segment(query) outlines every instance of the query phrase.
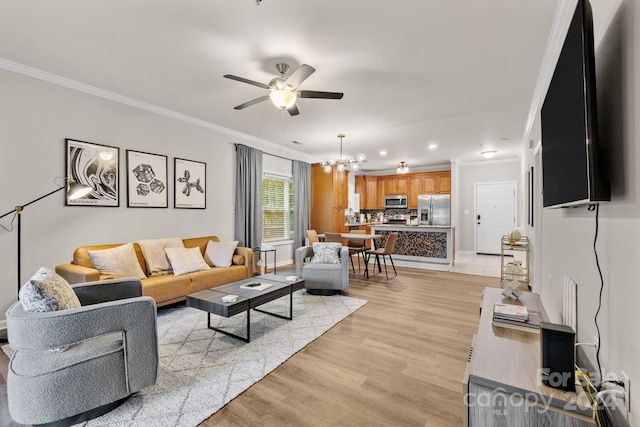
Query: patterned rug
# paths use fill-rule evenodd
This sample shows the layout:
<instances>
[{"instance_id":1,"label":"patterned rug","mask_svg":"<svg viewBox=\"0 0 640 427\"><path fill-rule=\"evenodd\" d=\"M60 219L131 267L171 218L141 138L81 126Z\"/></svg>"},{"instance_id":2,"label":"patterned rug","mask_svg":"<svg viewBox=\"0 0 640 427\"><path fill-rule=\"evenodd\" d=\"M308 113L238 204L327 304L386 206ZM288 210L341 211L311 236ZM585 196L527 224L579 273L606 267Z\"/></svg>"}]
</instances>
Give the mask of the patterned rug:
<instances>
[{"instance_id":1,"label":"patterned rug","mask_svg":"<svg viewBox=\"0 0 640 427\"><path fill-rule=\"evenodd\" d=\"M80 425L85 427L104 426L116 427L183 426L196 426L332 327L365 304L365 300L342 296L311 296L303 290L293 293L293 320L289 321L255 311L251 311L251 343L246 343L207 328L207 313L184 306L158 310L158 325L160 366L157 384L134 395L120 407L105 415ZM241 314L231 318L212 316L212 326L216 326L240 335L245 335L246 315ZM285 315L289 312L289 298L281 298L260 307L266 310Z\"/></svg>"}]
</instances>

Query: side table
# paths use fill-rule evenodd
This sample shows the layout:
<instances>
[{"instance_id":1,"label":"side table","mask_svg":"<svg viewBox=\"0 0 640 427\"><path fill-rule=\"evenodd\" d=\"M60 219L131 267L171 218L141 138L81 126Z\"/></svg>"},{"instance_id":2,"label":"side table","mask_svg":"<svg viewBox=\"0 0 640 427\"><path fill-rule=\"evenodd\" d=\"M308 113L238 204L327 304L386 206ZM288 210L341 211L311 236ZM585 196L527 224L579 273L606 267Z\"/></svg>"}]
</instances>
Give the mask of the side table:
<instances>
[{"instance_id":1,"label":"side table","mask_svg":"<svg viewBox=\"0 0 640 427\"><path fill-rule=\"evenodd\" d=\"M276 249L275 247L271 247L267 248L255 247L257 248L253 248L253 252L258 254L263 253L265 253L265 268L266 270L266 265L268 262L268 255L266 255L270 252L273 252L274 256L273 257L273 274L276 274L276 268L277 256Z\"/></svg>"}]
</instances>

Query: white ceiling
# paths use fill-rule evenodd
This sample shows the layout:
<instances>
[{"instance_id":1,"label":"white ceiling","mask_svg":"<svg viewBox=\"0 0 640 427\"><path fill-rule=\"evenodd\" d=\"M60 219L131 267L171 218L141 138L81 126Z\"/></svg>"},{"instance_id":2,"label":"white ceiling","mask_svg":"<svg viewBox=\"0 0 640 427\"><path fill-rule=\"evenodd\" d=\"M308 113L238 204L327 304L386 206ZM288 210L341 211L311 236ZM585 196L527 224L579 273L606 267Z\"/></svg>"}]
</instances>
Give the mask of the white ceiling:
<instances>
[{"instance_id":1,"label":"white ceiling","mask_svg":"<svg viewBox=\"0 0 640 427\"><path fill-rule=\"evenodd\" d=\"M336 157L339 151L338 133L344 133L344 152L352 156L362 151L368 158L363 170L393 169L403 159L412 167L447 164L451 158L465 162L482 161L481 150L498 149L497 159L517 158L525 133L526 123L559 0L321 0L263 0L259 7L253 0L0 0L0 58L35 68L287 147L318 159ZM298 99L301 115L293 117L266 102L236 112L232 107L266 94L266 90L221 77L227 73L266 83L278 75L274 64L287 62L294 69L304 62L316 68L316 72L301 85L300 89L345 92L342 100ZM434 142L438 147L432 151L426 147ZM386 158L377 154L383 149L388 151Z\"/></svg>"}]
</instances>

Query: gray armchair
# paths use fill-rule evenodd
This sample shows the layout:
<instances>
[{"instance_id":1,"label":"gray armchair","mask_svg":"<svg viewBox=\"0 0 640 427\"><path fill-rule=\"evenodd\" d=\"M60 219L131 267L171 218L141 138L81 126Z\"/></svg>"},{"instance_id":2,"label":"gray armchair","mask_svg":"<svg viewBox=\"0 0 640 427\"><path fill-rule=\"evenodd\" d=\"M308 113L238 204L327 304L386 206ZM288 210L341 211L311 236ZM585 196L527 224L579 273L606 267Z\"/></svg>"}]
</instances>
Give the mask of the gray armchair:
<instances>
[{"instance_id":1,"label":"gray armchair","mask_svg":"<svg viewBox=\"0 0 640 427\"><path fill-rule=\"evenodd\" d=\"M320 295L332 295L348 288L349 284L349 251L348 247L344 246L340 249L340 264L326 264L312 263L308 261L313 257L313 250L312 246L303 246L295 250L295 257L296 275L305 280L305 287L309 293Z\"/></svg>"},{"instance_id":2,"label":"gray armchair","mask_svg":"<svg viewBox=\"0 0 640 427\"><path fill-rule=\"evenodd\" d=\"M156 383L158 371L158 351L155 301L151 298L142 296L141 282L137 279L114 279L73 285L82 307L50 312L26 312L19 301L7 311L8 336L10 345L15 351L9 363L7 386L9 411L15 421L24 424L43 424L68 425L84 421L106 413L125 401L131 394ZM67 347L65 351L54 350Z\"/></svg>"}]
</instances>

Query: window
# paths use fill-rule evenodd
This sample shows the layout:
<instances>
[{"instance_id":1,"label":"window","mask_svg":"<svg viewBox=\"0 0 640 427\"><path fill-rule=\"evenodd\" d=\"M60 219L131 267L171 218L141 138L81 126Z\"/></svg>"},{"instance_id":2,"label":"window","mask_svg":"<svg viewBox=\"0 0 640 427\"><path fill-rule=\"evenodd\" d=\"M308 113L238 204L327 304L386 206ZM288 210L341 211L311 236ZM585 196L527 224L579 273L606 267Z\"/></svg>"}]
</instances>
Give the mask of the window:
<instances>
[{"instance_id":1,"label":"window","mask_svg":"<svg viewBox=\"0 0 640 427\"><path fill-rule=\"evenodd\" d=\"M262 241L269 242L284 240L289 240L293 238L293 183L290 177L281 176L264 173L262 183L262 202L263 224L263 232Z\"/></svg>"}]
</instances>

